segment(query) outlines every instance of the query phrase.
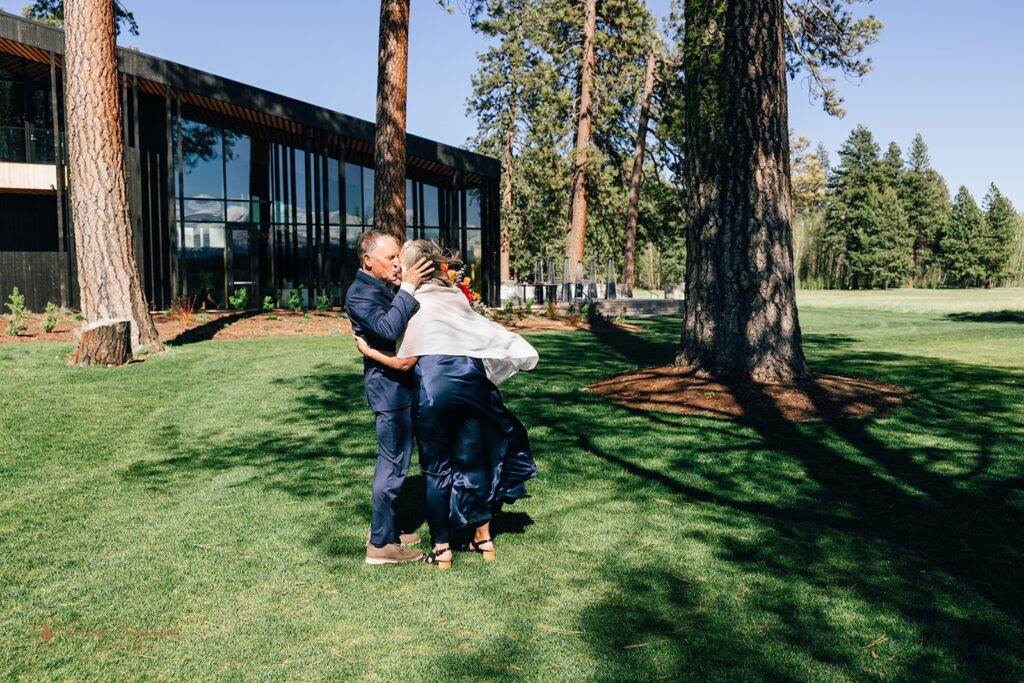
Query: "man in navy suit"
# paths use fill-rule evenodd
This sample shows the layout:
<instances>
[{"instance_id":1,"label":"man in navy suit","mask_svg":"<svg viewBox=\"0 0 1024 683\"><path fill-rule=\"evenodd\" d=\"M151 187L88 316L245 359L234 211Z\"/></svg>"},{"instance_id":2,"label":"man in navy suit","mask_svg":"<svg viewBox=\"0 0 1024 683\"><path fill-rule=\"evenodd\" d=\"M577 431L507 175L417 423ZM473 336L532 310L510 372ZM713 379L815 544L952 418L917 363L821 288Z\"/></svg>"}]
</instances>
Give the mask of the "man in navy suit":
<instances>
[{"instance_id":1,"label":"man in navy suit","mask_svg":"<svg viewBox=\"0 0 1024 683\"><path fill-rule=\"evenodd\" d=\"M409 469L413 438L412 403L414 390L411 373L392 370L364 357L364 381L367 403L375 413L378 444L378 455L374 479L371 527L366 556L366 564L390 564L420 559L421 551L404 547L401 543L417 543L420 539L414 535L400 535L395 526L395 500ZM354 333L377 350L393 352L416 306L413 293L434 269L427 259L423 259L414 267L403 272L399 257L400 245L394 236L376 230L362 234L358 244L359 270L346 295L345 305ZM393 285L400 286L394 293Z\"/></svg>"}]
</instances>

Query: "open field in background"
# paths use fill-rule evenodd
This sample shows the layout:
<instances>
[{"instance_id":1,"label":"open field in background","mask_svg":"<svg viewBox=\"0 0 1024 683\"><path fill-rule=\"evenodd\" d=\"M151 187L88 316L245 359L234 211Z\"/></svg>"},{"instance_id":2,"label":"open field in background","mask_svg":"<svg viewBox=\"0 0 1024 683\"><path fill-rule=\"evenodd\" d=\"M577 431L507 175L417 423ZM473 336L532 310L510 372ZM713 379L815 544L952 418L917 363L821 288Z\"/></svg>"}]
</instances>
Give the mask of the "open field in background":
<instances>
[{"instance_id":1,"label":"open field in background","mask_svg":"<svg viewBox=\"0 0 1024 683\"><path fill-rule=\"evenodd\" d=\"M499 561L490 565L460 554L451 573L420 566L373 568L362 565L375 448L371 413L363 405L359 362L350 337L202 341L120 370L65 367L68 344L0 345L0 678L36 680L440 680L463 679L589 680L1018 681L1024 673L1024 321L1011 311L1024 311L1021 291L799 293L807 353L815 368L908 386L913 400L882 419L828 423L736 422L629 410L578 390L615 372L670 361L678 339L679 319L640 320L645 332L560 332L531 335L543 359L535 371L514 377L502 391L531 432L541 473L530 493L497 522ZM414 467L406 515L415 520L420 479Z\"/></svg>"},{"instance_id":2,"label":"open field in background","mask_svg":"<svg viewBox=\"0 0 1024 683\"><path fill-rule=\"evenodd\" d=\"M988 289L905 289L883 290L798 290L797 297L799 307L822 308L839 308L925 314L989 312L1006 310L1024 312L1024 288L992 288Z\"/></svg>"}]
</instances>

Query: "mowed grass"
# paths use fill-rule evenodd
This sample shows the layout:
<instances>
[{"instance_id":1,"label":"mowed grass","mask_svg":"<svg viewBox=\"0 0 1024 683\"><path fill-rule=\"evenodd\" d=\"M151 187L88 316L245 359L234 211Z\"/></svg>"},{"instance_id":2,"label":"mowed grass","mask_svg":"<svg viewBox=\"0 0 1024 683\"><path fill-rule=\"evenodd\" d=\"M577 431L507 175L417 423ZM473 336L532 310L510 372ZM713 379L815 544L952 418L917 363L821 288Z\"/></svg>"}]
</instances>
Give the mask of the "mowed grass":
<instances>
[{"instance_id":1,"label":"mowed grass","mask_svg":"<svg viewBox=\"0 0 1024 683\"><path fill-rule=\"evenodd\" d=\"M420 565L370 568L362 563L375 449L372 415L363 405L360 366L350 338L288 338L191 344L117 371L65 367L66 345L0 345L0 678L34 680L485 680L1022 680L1024 672L1024 293L1016 291L912 293L914 304L893 308L894 293L800 293L807 354L816 369L885 380L911 389L910 403L881 419L795 425L781 421L739 422L628 410L579 391L594 380L634 367L669 362L678 340L679 319L645 321L645 333L596 336L584 332L533 335L542 364L504 385L504 396L531 431L540 471L529 497L497 521L499 561L459 554L451 573ZM420 478L414 466L403 514L421 520Z\"/></svg>"}]
</instances>

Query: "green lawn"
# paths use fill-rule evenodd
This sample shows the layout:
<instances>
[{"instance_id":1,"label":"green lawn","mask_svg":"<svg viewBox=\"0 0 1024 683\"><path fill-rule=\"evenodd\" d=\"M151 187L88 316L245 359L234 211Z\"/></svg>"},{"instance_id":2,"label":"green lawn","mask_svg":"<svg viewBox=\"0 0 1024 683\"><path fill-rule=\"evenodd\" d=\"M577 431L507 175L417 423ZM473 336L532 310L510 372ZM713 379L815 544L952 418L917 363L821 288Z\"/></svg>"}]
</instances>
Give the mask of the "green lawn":
<instances>
[{"instance_id":1,"label":"green lawn","mask_svg":"<svg viewBox=\"0 0 1024 683\"><path fill-rule=\"evenodd\" d=\"M880 379L910 387L914 399L884 419L796 425L775 421L740 423L621 409L578 389L614 372L671 359L680 321L648 320L646 333L596 337L586 332L533 335L542 364L506 384L504 395L531 431L541 472L530 493L498 522L498 563L460 554L451 573L420 565L372 568L362 564L375 447L371 415L363 405L359 364L350 338L275 339L191 344L120 370L66 368L67 345L2 345L0 358L0 680L431 680L513 678L544 680L1022 680L1024 664L1024 293L800 293L807 352L815 368ZM423 483L414 468L408 515Z\"/></svg>"}]
</instances>

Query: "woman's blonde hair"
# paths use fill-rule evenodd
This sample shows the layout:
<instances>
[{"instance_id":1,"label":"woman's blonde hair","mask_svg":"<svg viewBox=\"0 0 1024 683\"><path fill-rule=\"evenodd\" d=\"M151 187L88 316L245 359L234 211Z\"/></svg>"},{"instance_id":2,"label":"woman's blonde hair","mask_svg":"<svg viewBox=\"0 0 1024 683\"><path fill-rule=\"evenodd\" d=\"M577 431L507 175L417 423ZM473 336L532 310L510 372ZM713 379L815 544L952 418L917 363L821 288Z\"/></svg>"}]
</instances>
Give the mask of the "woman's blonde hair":
<instances>
[{"instance_id":1,"label":"woman's blonde hair","mask_svg":"<svg viewBox=\"0 0 1024 683\"><path fill-rule=\"evenodd\" d=\"M464 264L455 251L448 249L443 249L434 242L427 240L412 240L404 243L401 249L400 256L403 268L412 268L420 259L425 258L433 265L434 270L428 282L450 287L454 285L446 272L450 269L459 270Z\"/></svg>"}]
</instances>

